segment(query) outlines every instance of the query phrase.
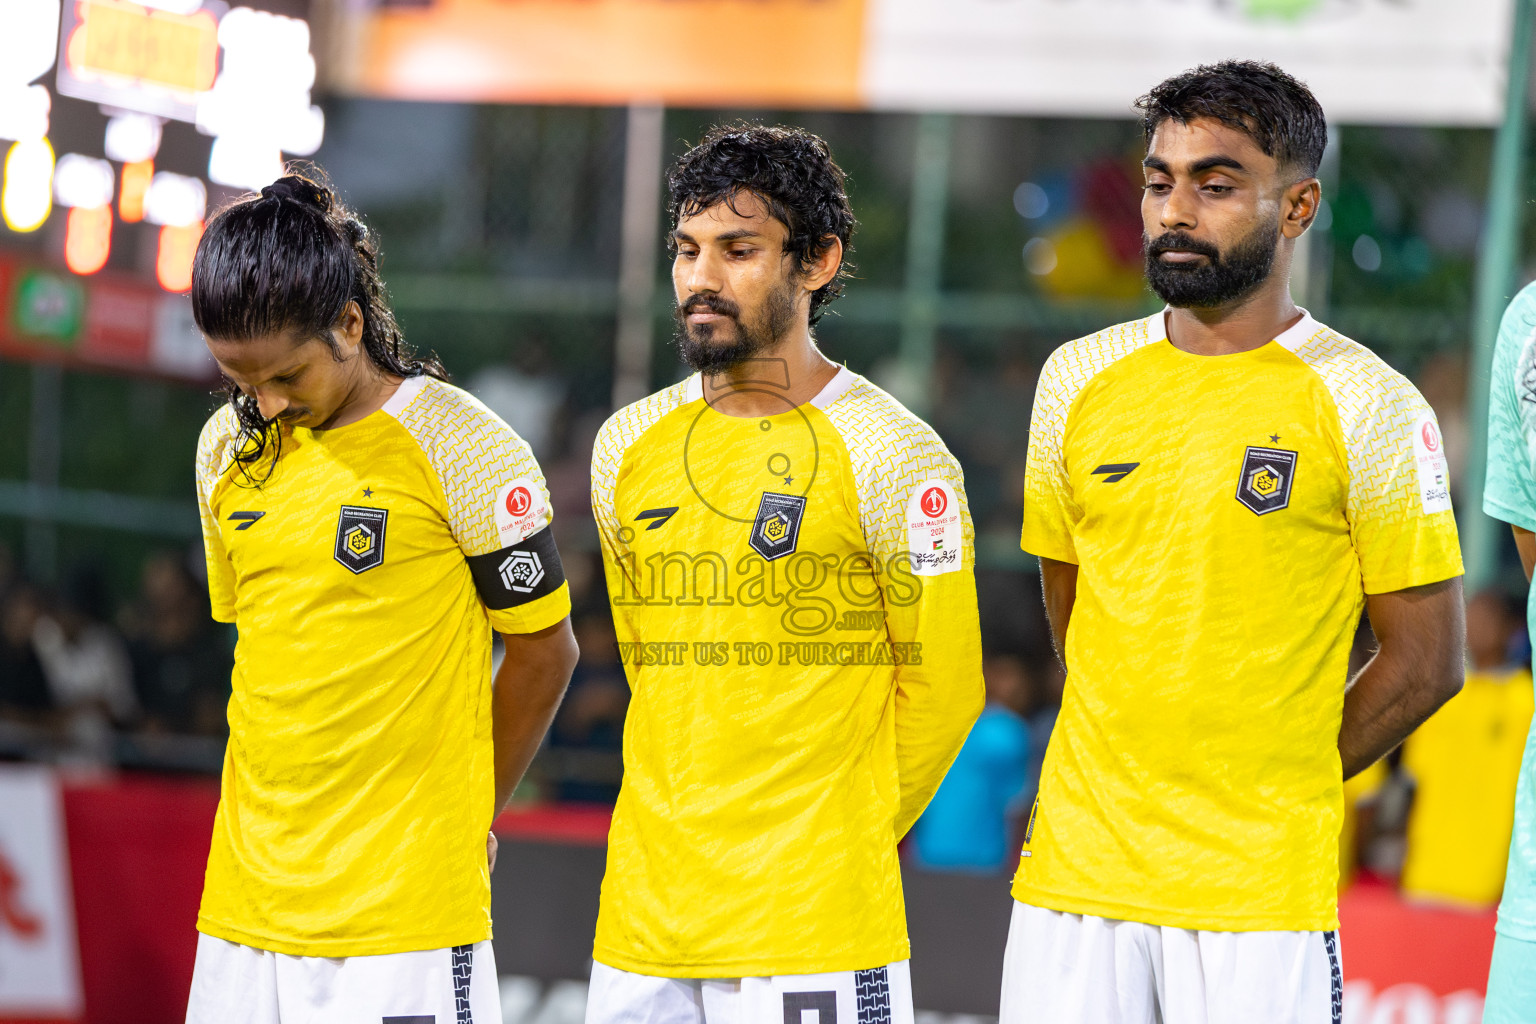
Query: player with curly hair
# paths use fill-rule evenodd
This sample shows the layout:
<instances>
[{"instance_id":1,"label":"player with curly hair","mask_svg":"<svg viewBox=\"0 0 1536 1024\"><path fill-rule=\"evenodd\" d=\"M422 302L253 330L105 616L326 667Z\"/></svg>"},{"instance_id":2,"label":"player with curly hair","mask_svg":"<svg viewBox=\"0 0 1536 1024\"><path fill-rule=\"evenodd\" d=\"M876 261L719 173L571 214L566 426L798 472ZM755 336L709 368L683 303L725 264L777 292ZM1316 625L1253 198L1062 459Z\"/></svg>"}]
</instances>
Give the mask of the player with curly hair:
<instances>
[{"instance_id":1,"label":"player with curly hair","mask_svg":"<svg viewBox=\"0 0 1536 1024\"><path fill-rule=\"evenodd\" d=\"M357 1024L395 1020L500 1021L499 994L490 946L489 875L496 848L488 827L522 775L548 726L576 660L568 591L551 535L549 495L528 445L483 405L449 383L439 362L411 355L385 299L374 238L317 173L289 175L221 211L209 224L195 256L191 297L196 320L227 382L229 402L211 416L198 443L197 482L213 616L239 628L222 785L198 922L198 950L187 1015L188 1024L265 1024L312 1019ZM502 634L507 655L492 678L492 631Z\"/></svg>"},{"instance_id":2,"label":"player with curly hair","mask_svg":"<svg viewBox=\"0 0 1536 1024\"><path fill-rule=\"evenodd\" d=\"M924 809L980 711L983 699L971 529L959 466L933 430L874 385L822 355L812 328L839 293L854 224L843 175L823 139L794 128L735 125L713 128L670 172L673 272L680 353L695 375L615 413L599 432L593 455L593 495L616 629L633 696L624 736L625 774L611 829L587 1014L588 1024L714 1024L785 1019L913 1021L907 938L896 844Z\"/></svg>"}]
</instances>

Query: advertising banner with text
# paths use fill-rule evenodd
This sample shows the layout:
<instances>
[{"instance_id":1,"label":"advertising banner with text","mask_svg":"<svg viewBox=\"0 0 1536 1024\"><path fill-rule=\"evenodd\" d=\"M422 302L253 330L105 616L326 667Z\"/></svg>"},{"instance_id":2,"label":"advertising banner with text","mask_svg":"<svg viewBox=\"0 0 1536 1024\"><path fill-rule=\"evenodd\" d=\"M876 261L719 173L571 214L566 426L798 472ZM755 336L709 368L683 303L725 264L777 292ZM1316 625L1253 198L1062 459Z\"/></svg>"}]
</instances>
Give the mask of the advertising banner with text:
<instances>
[{"instance_id":1,"label":"advertising banner with text","mask_svg":"<svg viewBox=\"0 0 1536 1024\"><path fill-rule=\"evenodd\" d=\"M1501 114L1513 0L1063 0L407 0L360 0L350 5L332 62L337 87L356 94L419 100L602 104L654 101L676 106L936 110L1051 116L1128 116L1134 98L1160 79L1196 64L1232 57L1272 60L1310 84L1334 122L1493 125Z\"/></svg>"}]
</instances>

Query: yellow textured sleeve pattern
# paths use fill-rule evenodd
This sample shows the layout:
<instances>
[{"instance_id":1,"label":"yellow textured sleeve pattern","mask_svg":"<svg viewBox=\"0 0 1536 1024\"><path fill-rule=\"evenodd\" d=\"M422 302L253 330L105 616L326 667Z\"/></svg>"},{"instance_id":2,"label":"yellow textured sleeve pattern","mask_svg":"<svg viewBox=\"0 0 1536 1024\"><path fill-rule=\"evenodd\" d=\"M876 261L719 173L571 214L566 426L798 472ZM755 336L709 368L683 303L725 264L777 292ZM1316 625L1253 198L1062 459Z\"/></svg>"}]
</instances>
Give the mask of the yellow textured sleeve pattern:
<instances>
[{"instance_id":1,"label":"yellow textured sleeve pattern","mask_svg":"<svg viewBox=\"0 0 1536 1024\"><path fill-rule=\"evenodd\" d=\"M196 487L213 618L227 622L234 620L234 581L232 569L224 552L221 535L211 508L213 492L233 458L239 433L239 423L233 408L226 403L210 416L200 433L195 460Z\"/></svg>"},{"instance_id":2,"label":"yellow textured sleeve pattern","mask_svg":"<svg viewBox=\"0 0 1536 1024\"><path fill-rule=\"evenodd\" d=\"M912 576L921 583L920 597L912 602L884 601L886 633L891 641L911 644L920 656L896 668L895 730L900 801L894 826L897 839L907 832L933 796L983 706L979 628L974 579L974 528L967 506L960 467L935 431L866 379L858 379L823 410L848 451L857 490L859 521L870 553L887 569L895 555L919 556L910 537L908 515L924 484L940 481L951 489L960 512L960 564L933 574Z\"/></svg>"},{"instance_id":3,"label":"yellow textured sleeve pattern","mask_svg":"<svg viewBox=\"0 0 1536 1024\"><path fill-rule=\"evenodd\" d=\"M1024 513L1021 548L1031 553L1060 561L1077 562L1070 531L1081 513L1073 498L1063 450L1063 440L1071 407L1088 383L1098 374L1124 356L1153 341L1146 319L1123 323L1062 345L1046 360L1038 381L1030 421L1023 502Z\"/></svg>"},{"instance_id":4,"label":"yellow textured sleeve pattern","mask_svg":"<svg viewBox=\"0 0 1536 1024\"><path fill-rule=\"evenodd\" d=\"M452 534L467 558L503 549L504 545L496 520L495 509L499 488L516 478L536 483L543 506L543 520L531 533L548 525L551 518L549 493L543 475L528 445L515 431L469 393L439 380L428 379L414 398L396 413L396 418L420 445L439 481L447 506L447 519Z\"/></svg>"},{"instance_id":5,"label":"yellow textured sleeve pattern","mask_svg":"<svg viewBox=\"0 0 1536 1024\"><path fill-rule=\"evenodd\" d=\"M973 568L974 530L965 494L961 468L933 428L912 414L888 394L861 377L823 411L837 429L849 454L857 484L860 522L870 552L884 560L908 550L907 505L919 483L941 479L953 487L961 507L963 538L962 568Z\"/></svg>"},{"instance_id":6,"label":"yellow textured sleeve pattern","mask_svg":"<svg viewBox=\"0 0 1536 1024\"><path fill-rule=\"evenodd\" d=\"M1294 350L1296 355L1311 367L1323 381L1336 407L1350 481L1345 509L1367 593L1380 593L1443 580L1460 574L1462 570L1454 520L1451 511L1425 511L1414 435L1425 416L1434 423L1433 411L1411 382L1365 347L1323 326Z\"/></svg>"},{"instance_id":7,"label":"yellow textured sleeve pattern","mask_svg":"<svg viewBox=\"0 0 1536 1024\"><path fill-rule=\"evenodd\" d=\"M612 544L616 539L619 526L614 506L618 476L625 453L636 440L668 413L687 403L690 377L616 411L601 427L594 442L591 472L591 502L599 532L605 543Z\"/></svg>"}]
</instances>

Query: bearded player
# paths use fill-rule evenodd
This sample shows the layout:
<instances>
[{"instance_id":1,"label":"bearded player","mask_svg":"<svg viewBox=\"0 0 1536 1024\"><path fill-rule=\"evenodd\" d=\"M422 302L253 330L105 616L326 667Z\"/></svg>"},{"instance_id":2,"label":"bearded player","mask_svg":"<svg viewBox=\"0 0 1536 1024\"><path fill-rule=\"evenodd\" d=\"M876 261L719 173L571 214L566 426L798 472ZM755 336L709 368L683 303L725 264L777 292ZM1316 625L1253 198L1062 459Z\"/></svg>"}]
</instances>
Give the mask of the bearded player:
<instances>
[{"instance_id":1,"label":"bearded player","mask_svg":"<svg viewBox=\"0 0 1536 1024\"><path fill-rule=\"evenodd\" d=\"M1069 676L1017 873L1002 993L1002 1023L1320 1024L1341 1019L1336 896L1343 781L1387 753L1461 686L1463 639L1461 564L1437 423L1421 395L1375 355L1316 321L1291 301L1288 281L1295 245L1317 214L1325 115L1306 87L1273 65L1232 60L1172 77L1139 101L1147 145L1142 205L1147 279L1167 309L1063 346L1045 364L1032 413L1021 547L1040 557L1047 614ZM1351 682L1346 661L1363 605L1381 648Z\"/></svg>"},{"instance_id":2,"label":"bearded player","mask_svg":"<svg viewBox=\"0 0 1536 1024\"><path fill-rule=\"evenodd\" d=\"M822 139L795 128L717 127L676 163L669 176L679 347L694 376L616 413L599 432L593 462L593 504L601 535L614 618L633 695L624 735L625 774L610 837L587 1014L588 1024L724 1024L793 1019L815 1009L822 1021L913 1021L898 841L924 809L980 711L982 696L972 534L959 467L933 430L868 381L825 358L812 327L836 296L854 223L841 172Z\"/></svg>"},{"instance_id":3,"label":"bearded player","mask_svg":"<svg viewBox=\"0 0 1536 1024\"><path fill-rule=\"evenodd\" d=\"M475 399L445 382L439 363L412 357L385 302L375 242L323 183L291 174L218 214L208 225L194 262L192 301L197 323L229 384L229 402L209 419L198 446L197 482L214 617L239 627L222 786L198 923L199 942L187 1018L189 1024L498 1022L501 1018L489 918L488 828L535 753L575 663L568 593L550 531L549 495L527 444ZM506 657L491 677L492 630L504 635Z\"/></svg>"}]
</instances>

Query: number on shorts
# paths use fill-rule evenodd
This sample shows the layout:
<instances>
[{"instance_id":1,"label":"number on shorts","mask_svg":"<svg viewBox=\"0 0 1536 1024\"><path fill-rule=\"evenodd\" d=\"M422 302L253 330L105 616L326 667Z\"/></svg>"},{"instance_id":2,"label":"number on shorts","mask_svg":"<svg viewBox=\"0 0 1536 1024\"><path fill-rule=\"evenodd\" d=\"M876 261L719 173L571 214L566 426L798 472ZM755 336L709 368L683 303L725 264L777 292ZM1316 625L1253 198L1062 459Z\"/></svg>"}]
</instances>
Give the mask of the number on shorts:
<instances>
[{"instance_id":1,"label":"number on shorts","mask_svg":"<svg viewBox=\"0 0 1536 1024\"><path fill-rule=\"evenodd\" d=\"M818 1024L836 1024L836 991L821 991L819 992L788 992L784 994L784 1024L802 1024L804 1010L816 1010L818 1017Z\"/></svg>"}]
</instances>

